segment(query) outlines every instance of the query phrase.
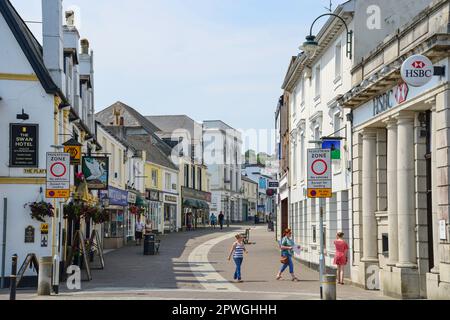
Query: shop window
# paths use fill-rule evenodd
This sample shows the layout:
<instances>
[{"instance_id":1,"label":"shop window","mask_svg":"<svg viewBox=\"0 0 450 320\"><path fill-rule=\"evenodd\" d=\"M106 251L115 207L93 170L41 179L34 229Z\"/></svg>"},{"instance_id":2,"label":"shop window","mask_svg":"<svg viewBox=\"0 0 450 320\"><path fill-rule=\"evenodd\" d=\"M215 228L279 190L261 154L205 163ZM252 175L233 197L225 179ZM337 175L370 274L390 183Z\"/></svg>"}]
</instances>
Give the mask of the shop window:
<instances>
[{"instance_id":1,"label":"shop window","mask_svg":"<svg viewBox=\"0 0 450 320\"><path fill-rule=\"evenodd\" d=\"M115 210L110 210L110 221L104 224L104 237L107 238L123 238L124 236L124 215L123 211Z\"/></svg>"}]
</instances>

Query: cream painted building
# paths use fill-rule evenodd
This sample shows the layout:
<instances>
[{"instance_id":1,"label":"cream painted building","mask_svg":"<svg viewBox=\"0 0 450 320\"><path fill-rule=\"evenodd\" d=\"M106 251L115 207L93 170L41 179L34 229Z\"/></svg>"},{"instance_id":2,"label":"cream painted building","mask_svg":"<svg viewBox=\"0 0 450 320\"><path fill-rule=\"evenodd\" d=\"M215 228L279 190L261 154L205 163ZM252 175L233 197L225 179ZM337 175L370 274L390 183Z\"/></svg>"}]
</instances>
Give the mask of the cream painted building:
<instances>
[{"instance_id":1,"label":"cream painted building","mask_svg":"<svg viewBox=\"0 0 450 320\"><path fill-rule=\"evenodd\" d=\"M386 295L402 298L450 299L450 236L449 231L450 197L449 187L450 169L450 89L449 85L450 41L449 27L450 5L449 0L440 0L433 3L408 23L382 41L377 49L365 55L364 59L351 69L353 89L344 95L340 101L343 106L352 109L353 185L353 204L352 223L353 235L351 275L352 281L368 289L379 289ZM408 86L401 79L400 68L405 59L414 54L423 54L433 61L434 66L445 67L445 74L433 77L429 83L421 87Z\"/></svg>"}]
</instances>

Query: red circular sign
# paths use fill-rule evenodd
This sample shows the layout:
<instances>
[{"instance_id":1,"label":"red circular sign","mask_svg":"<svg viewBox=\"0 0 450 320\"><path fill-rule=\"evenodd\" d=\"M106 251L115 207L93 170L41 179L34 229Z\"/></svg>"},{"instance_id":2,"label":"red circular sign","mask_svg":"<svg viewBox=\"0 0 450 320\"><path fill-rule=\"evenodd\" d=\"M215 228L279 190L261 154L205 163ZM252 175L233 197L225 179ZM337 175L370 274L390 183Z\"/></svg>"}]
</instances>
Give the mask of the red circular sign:
<instances>
[{"instance_id":1,"label":"red circular sign","mask_svg":"<svg viewBox=\"0 0 450 320\"><path fill-rule=\"evenodd\" d=\"M324 160L320 159L315 161L312 163L311 169L314 174L320 176L326 173L328 169L328 165L327 164Z\"/></svg>"},{"instance_id":2,"label":"red circular sign","mask_svg":"<svg viewBox=\"0 0 450 320\"><path fill-rule=\"evenodd\" d=\"M58 178L63 177L66 173L67 170L65 165L61 162L57 162L53 164L52 164L50 168L50 173L54 176Z\"/></svg>"}]
</instances>

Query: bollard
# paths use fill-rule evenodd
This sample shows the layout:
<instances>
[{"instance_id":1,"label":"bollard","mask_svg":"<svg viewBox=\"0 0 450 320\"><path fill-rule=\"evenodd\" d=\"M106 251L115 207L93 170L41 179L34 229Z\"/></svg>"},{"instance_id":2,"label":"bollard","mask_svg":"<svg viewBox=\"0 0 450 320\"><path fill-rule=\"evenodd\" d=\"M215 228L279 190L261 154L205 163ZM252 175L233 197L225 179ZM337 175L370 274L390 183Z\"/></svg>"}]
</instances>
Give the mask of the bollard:
<instances>
[{"instance_id":1,"label":"bollard","mask_svg":"<svg viewBox=\"0 0 450 320\"><path fill-rule=\"evenodd\" d=\"M323 288L323 299L326 300L336 300L336 275L332 275L329 274L325 275L324 274L322 286Z\"/></svg>"},{"instance_id":2,"label":"bollard","mask_svg":"<svg viewBox=\"0 0 450 320\"><path fill-rule=\"evenodd\" d=\"M41 296L49 296L51 295L52 283L52 266L53 258L51 257L41 257L39 261L38 285L38 295Z\"/></svg>"},{"instance_id":3,"label":"bollard","mask_svg":"<svg viewBox=\"0 0 450 320\"><path fill-rule=\"evenodd\" d=\"M10 280L10 300L16 300L16 287L17 281L16 283L17 273L17 262L18 258L17 254L14 254L12 257L12 264Z\"/></svg>"}]
</instances>

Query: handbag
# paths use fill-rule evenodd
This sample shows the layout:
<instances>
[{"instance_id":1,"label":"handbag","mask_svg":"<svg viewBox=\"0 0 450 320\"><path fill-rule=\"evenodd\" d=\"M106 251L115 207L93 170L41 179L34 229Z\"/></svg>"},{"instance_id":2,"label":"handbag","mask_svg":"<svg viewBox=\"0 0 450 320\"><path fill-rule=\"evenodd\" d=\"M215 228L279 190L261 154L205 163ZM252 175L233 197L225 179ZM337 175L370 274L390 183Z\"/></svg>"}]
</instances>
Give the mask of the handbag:
<instances>
[{"instance_id":1,"label":"handbag","mask_svg":"<svg viewBox=\"0 0 450 320\"><path fill-rule=\"evenodd\" d=\"M289 262L289 258L287 256L283 256L280 258L280 262L283 264L288 264Z\"/></svg>"}]
</instances>

